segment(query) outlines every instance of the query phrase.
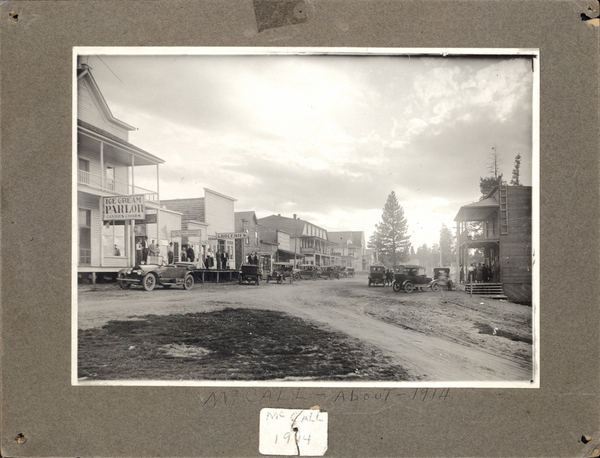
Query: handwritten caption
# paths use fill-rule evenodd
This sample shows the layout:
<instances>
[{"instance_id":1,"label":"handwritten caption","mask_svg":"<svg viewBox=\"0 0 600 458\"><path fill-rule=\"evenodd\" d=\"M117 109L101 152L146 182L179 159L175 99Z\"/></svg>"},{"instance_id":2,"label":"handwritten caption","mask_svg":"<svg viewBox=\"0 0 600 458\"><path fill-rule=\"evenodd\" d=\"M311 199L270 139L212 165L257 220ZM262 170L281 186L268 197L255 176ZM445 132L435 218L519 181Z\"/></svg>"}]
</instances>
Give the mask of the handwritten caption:
<instances>
[{"instance_id":1,"label":"handwritten caption","mask_svg":"<svg viewBox=\"0 0 600 458\"><path fill-rule=\"evenodd\" d=\"M215 408L238 405L244 403L267 404L271 402L292 401L313 401L317 403L331 403L335 404L358 403L388 403L402 401L420 402L447 401L450 397L450 388L424 388L402 389L391 388L379 389L356 389L334 390L327 392L311 392L310 394L301 388L277 388L273 389L259 388L248 388L246 389L234 389L226 391L213 391L200 394L201 408Z\"/></svg>"},{"instance_id":2,"label":"handwritten caption","mask_svg":"<svg viewBox=\"0 0 600 458\"><path fill-rule=\"evenodd\" d=\"M270 455L323 456L327 450L328 418L328 413L317 410L263 408L260 413L259 450L261 454Z\"/></svg>"}]
</instances>

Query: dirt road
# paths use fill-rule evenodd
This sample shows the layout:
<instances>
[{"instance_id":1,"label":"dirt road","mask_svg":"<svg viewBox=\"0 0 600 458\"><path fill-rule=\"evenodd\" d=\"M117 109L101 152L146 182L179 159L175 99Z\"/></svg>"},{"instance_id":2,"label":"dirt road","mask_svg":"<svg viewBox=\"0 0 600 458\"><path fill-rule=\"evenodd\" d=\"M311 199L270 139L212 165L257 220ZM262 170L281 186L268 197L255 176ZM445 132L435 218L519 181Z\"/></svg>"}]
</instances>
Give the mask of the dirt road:
<instances>
[{"instance_id":1,"label":"dirt road","mask_svg":"<svg viewBox=\"0 0 600 458\"><path fill-rule=\"evenodd\" d=\"M278 285L262 283L259 287L233 284L197 284L193 291L157 289L150 293L139 289L123 291L113 284L100 285L94 290L87 286L79 286L78 325L81 330L101 326L110 320L126 320L150 314L161 315L210 311L230 307L277 310L317 323L322 327L343 332L379 349L396 363L406 368L415 379L425 381L529 381L532 377L531 308L503 301L475 298L459 292L449 292L447 304L441 304L439 296L433 292L395 293L391 288L367 287L366 276L353 279L306 281Z\"/></svg>"}]
</instances>

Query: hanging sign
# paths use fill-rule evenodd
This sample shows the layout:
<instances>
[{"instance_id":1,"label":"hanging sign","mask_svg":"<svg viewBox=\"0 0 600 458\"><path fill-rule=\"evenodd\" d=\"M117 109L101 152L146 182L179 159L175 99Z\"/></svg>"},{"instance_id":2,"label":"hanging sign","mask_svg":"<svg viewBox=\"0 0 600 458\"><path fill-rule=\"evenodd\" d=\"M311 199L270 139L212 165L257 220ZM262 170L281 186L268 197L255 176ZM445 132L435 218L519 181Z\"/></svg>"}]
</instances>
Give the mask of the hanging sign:
<instances>
[{"instance_id":1,"label":"hanging sign","mask_svg":"<svg viewBox=\"0 0 600 458\"><path fill-rule=\"evenodd\" d=\"M249 237L246 233L242 232L243 233L219 233L215 234L216 238L221 240L226 239L241 239Z\"/></svg>"},{"instance_id":2,"label":"hanging sign","mask_svg":"<svg viewBox=\"0 0 600 458\"><path fill-rule=\"evenodd\" d=\"M201 237L202 235L202 230L172 230L171 233L171 237Z\"/></svg>"},{"instance_id":3,"label":"hanging sign","mask_svg":"<svg viewBox=\"0 0 600 458\"><path fill-rule=\"evenodd\" d=\"M102 197L103 221L117 220L134 220L145 219L145 200L144 195L133 195L129 196L124 196Z\"/></svg>"}]
</instances>

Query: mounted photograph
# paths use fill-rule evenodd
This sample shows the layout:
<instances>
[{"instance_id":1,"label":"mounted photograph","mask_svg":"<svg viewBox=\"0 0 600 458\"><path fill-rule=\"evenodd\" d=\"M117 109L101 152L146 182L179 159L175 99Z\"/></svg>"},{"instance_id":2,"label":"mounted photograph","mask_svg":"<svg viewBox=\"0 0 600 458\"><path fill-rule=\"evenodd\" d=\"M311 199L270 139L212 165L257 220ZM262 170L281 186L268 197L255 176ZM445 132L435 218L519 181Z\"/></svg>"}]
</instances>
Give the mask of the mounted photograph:
<instances>
[{"instance_id":1,"label":"mounted photograph","mask_svg":"<svg viewBox=\"0 0 600 458\"><path fill-rule=\"evenodd\" d=\"M290 386L539 388L539 171L539 53L530 49L262 48L73 48L72 385Z\"/></svg>"}]
</instances>

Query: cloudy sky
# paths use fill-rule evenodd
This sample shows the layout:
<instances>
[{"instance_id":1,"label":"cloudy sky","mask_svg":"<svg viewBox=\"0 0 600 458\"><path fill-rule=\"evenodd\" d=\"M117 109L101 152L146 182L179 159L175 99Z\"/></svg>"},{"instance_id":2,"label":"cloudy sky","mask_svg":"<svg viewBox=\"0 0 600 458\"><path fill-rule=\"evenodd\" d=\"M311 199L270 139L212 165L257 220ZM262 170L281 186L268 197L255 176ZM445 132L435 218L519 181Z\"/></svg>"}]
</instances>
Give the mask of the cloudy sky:
<instances>
[{"instance_id":1,"label":"cloudy sky","mask_svg":"<svg viewBox=\"0 0 600 458\"><path fill-rule=\"evenodd\" d=\"M130 133L130 142L165 160L160 171L161 199L203 197L205 187L237 199L236 211L255 211L259 218L274 214L297 215L330 231L363 230L368 238L380 218L388 195L393 190L405 212L413 246L438 243L441 224L454 228L454 218L460 206L479 200L479 178L490 175L488 169L494 147L501 160L500 170L510 182L515 156L522 155L521 178L523 185L532 185L532 71L531 58L366 56L330 55L237 55L115 56L98 54L80 57L80 61L88 64L114 116L139 129ZM154 189L154 177L144 186L137 171L135 184Z\"/></svg>"}]
</instances>

